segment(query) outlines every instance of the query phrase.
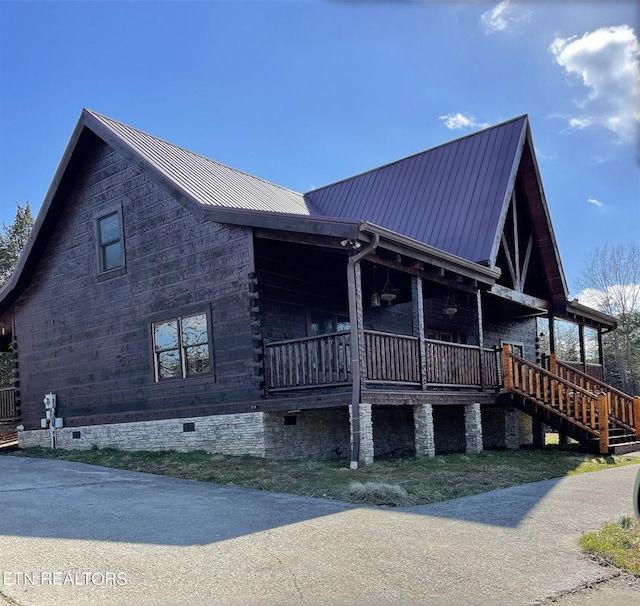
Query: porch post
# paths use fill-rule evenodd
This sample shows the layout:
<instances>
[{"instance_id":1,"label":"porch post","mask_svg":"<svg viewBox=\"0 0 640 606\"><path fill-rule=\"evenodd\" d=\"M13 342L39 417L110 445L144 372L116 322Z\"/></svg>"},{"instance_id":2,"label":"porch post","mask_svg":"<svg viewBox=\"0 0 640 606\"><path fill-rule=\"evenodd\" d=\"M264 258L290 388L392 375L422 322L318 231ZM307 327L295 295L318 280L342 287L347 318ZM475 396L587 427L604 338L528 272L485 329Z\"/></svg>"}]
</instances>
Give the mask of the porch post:
<instances>
[{"instance_id":1,"label":"porch post","mask_svg":"<svg viewBox=\"0 0 640 606\"><path fill-rule=\"evenodd\" d=\"M549 344L550 354L555 354L555 318L553 312L550 312L548 317L549 323Z\"/></svg>"},{"instance_id":2,"label":"porch post","mask_svg":"<svg viewBox=\"0 0 640 606\"><path fill-rule=\"evenodd\" d=\"M507 406L504 410L505 434L505 448L508 450L518 450L520 445L519 424L518 410L513 407Z\"/></svg>"},{"instance_id":3,"label":"porch post","mask_svg":"<svg viewBox=\"0 0 640 606\"><path fill-rule=\"evenodd\" d=\"M366 370L365 357L364 331L360 260L375 249L379 242L379 237L376 233L372 242L359 252L349 257L347 264L347 279L350 325L350 339L352 394L350 409L351 459L350 468L356 469L362 457L364 465L372 463L373 441L372 427L369 432L371 443L371 458L366 451L361 456L361 430L367 431L368 427L362 427L360 405L363 379L360 373ZM365 414L368 409L370 419L371 408L365 406ZM367 443L364 448L367 450Z\"/></svg>"},{"instance_id":4,"label":"porch post","mask_svg":"<svg viewBox=\"0 0 640 606\"><path fill-rule=\"evenodd\" d=\"M481 417L481 408L480 403L474 403L464 406L465 439L466 443L465 452L469 454L474 453L476 454L482 452L483 448L482 426Z\"/></svg>"},{"instance_id":5,"label":"porch post","mask_svg":"<svg viewBox=\"0 0 640 606\"><path fill-rule=\"evenodd\" d=\"M435 436L433 420L433 409L431 404L418 404L413 407L414 415L414 427L416 458L431 458L435 457Z\"/></svg>"},{"instance_id":6,"label":"porch post","mask_svg":"<svg viewBox=\"0 0 640 606\"><path fill-rule=\"evenodd\" d=\"M598 347L598 357L599 363L602 367L604 373L604 363L603 346L602 331L601 327L598 327L597 331Z\"/></svg>"},{"instance_id":7,"label":"porch post","mask_svg":"<svg viewBox=\"0 0 640 606\"><path fill-rule=\"evenodd\" d=\"M582 369L586 374L586 358L585 345L584 328L584 324L581 322L579 325L579 339L580 361L582 364Z\"/></svg>"},{"instance_id":8,"label":"porch post","mask_svg":"<svg viewBox=\"0 0 640 606\"><path fill-rule=\"evenodd\" d=\"M532 421L533 443L535 448L544 449L546 445L546 429L544 424L540 421L534 419ZM563 434L559 434L561 439Z\"/></svg>"},{"instance_id":9,"label":"porch post","mask_svg":"<svg viewBox=\"0 0 640 606\"><path fill-rule=\"evenodd\" d=\"M351 421L350 427L351 431L351 444L352 450L351 467L356 469L360 460L361 430L361 418L360 407L362 382L361 371L362 367L361 362L362 354L360 337L363 336L362 330L363 322L361 276L360 265L358 261L351 261L356 257L350 257L348 264L348 295L349 299L350 333L351 372L352 382L352 400L350 413Z\"/></svg>"},{"instance_id":10,"label":"porch post","mask_svg":"<svg viewBox=\"0 0 640 606\"><path fill-rule=\"evenodd\" d=\"M480 290L478 289L476 293L477 313L476 313L478 328L479 359L479 363L481 383L481 388L484 392L486 385L486 369L484 353L483 315L482 304L482 299Z\"/></svg>"},{"instance_id":11,"label":"porch post","mask_svg":"<svg viewBox=\"0 0 640 606\"><path fill-rule=\"evenodd\" d=\"M353 442L356 434L354 432L354 425L359 426L358 440L359 438L359 449L358 462L365 466L373 464L374 458L373 425L372 420L372 405L364 402L360 402L358 408L358 418L354 417L352 413L350 414L351 436L352 451L354 447Z\"/></svg>"},{"instance_id":12,"label":"porch post","mask_svg":"<svg viewBox=\"0 0 640 606\"><path fill-rule=\"evenodd\" d=\"M424 307L423 294L423 285L422 278L418 276L412 276L412 299L413 321L413 335L418 338L420 371L421 388L424 392L427 388L427 364L425 334Z\"/></svg>"}]
</instances>

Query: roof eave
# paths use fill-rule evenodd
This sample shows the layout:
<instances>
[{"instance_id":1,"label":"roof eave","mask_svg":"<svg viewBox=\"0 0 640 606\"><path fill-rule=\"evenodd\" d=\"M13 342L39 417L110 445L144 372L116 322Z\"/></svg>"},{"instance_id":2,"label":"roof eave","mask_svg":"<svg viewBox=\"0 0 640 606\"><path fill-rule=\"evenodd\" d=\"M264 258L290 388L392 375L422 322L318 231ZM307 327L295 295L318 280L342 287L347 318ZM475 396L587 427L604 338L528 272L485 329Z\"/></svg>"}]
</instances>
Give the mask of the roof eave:
<instances>
[{"instance_id":1,"label":"roof eave","mask_svg":"<svg viewBox=\"0 0 640 606\"><path fill-rule=\"evenodd\" d=\"M567 316L572 316L576 319L586 320L590 323L609 331L616 329L618 325L618 319L610 314L594 309L578 302L579 300L575 299L567 302L567 308L566 312Z\"/></svg>"},{"instance_id":2,"label":"roof eave","mask_svg":"<svg viewBox=\"0 0 640 606\"><path fill-rule=\"evenodd\" d=\"M441 250L380 226L363 221L359 230L372 235L377 234L380 238L380 246L386 248L393 244L406 250L408 254L412 254L421 260L431 264L464 276L490 286L494 284L501 274L500 270L496 268L488 268L453 254Z\"/></svg>"},{"instance_id":3,"label":"roof eave","mask_svg":"<svg viewBox=\"0 0 640 606\"><path fill-rule=\"evenodd\" d=\"M309 234L324 235L346 238L357 238L360 232L360 222L355 220L349 220L318 216L296 215L285 213L240 209L234 209L222 207L204 207L200 206L200 219L235 225Z\"/></svg>"}]
</instances>

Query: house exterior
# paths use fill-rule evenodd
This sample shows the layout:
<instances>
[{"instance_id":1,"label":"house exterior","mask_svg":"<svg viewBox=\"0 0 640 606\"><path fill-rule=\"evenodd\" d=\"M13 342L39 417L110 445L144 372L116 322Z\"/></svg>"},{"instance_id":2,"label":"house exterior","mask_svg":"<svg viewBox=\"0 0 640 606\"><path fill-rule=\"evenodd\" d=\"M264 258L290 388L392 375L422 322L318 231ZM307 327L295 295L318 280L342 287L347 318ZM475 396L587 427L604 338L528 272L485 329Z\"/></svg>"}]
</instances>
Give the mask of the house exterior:
<instances>
[{"instance_id":1,"label":"house exterior","mask_svg":"<svg viewBox=\"0 0 640 606\"><path fill-rule=\"evenodd\" d=\"M5 328L4 349L14 352L16 381L7 418L20 419L20 446L52 444L62 448L194 449L277 458L350 458L353 465L389 455L431 456L444 452L516 447L540 439L541 423L559 422L568 434L574 427L566 408L550 413L526 395L519 364L529 364L543 374L535 318L548 317L552 351L554 317L602 332L615 328L615 319L570 301L539 173L527 115L302 195L200 156L91 111L83 109L14 275L0 292L0 321ZM602 379L602 366L586 366L583 348L581 367L568 379L595 393L591 380ZM41 429L46 393L56 394L56 414L63 427ZM640 408L624 399L622 422L629 437L636 429ZM585 397L593 418L598 403Z\"/></svg>"}]
</instances>

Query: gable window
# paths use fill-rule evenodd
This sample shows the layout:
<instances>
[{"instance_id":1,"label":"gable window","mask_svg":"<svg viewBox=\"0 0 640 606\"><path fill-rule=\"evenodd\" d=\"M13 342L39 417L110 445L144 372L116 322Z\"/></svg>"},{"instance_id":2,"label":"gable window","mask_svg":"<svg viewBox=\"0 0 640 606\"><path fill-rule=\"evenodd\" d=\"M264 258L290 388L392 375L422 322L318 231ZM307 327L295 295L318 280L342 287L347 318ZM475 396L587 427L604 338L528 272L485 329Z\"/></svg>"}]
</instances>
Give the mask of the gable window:
<instances>
[{"instance_id":1,"label":"gable window","mask_svg":"<svg viewBox=\"0 0 640 606\"><path fill-rule=\"evenodd\" d=\"M198 313L152 323L152 330L155 376L156 381L177 378L186 378L210 372L211 368L211 348L208 313Z\"/></svg>"},{"instance_id":2,"label":"gable window","mask_svg":"<svg viewBox=\"0 0 640 606\"><path fill-rule=\"evenodd\" d=\"M122 223L122 217L120 209L113 211L96 218L97 246L99 269L100 273L112 272L118 269L124 269L124 253Z\"/></svg>"}]
</instances>

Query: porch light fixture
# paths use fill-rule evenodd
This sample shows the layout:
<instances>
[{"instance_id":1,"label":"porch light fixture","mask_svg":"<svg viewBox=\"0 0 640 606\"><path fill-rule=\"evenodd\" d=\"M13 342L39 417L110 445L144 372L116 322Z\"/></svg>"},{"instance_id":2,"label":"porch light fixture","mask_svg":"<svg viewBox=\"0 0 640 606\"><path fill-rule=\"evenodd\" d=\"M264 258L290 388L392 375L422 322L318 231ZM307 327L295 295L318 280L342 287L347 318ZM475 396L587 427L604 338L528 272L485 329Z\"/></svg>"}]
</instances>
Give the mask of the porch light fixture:
<instances>
[{"instance_id":1,"label":"porch light fixture","mask_svg":"<svg viewBox=\"0 0 640 606\"><path fill-rule=\"evenodd\" d=\"M442 312L445 316L451 317L456 314L458 310L456 306L455 301L450 295L448 295L444 306Z\"/></svg>"},{"instance_id":2,"label":"porch light fixture","mask_svg":"<svg viewBox=\"0 0 640 606\"><path fill-rule=\"evenodd\" d=\"M377 292L376 281L376 270L375 265L372 269L373 273L373 293L371 297L371 301L370 305L375 308L381 306L381 300L380 296Z\"/></svg>"},{"instance_id":3,"label":"porch light fixture","mask_svg":"<svg viewBox=\"0 0 640 606\"><path fill-rule=\"evenodd\" d=\"M359 240L355 239L348 238L341 241L341 247L345 247L350 246L353 250L357 250L361 248L362 244Z\"/></svg>"},{"instance_id":4,"label":"porch light fixture","mask_svg":"<svg viewBox=\"0 0 640 606\"><path fill-rule=\"evenodd\" d=\"M387 267L387 279L383 288L380 298L384 301L389 305L391 305L391 302L396 298L398 290L395 288L390 280L389 270Z\"/></svg>"}]
</instances>

